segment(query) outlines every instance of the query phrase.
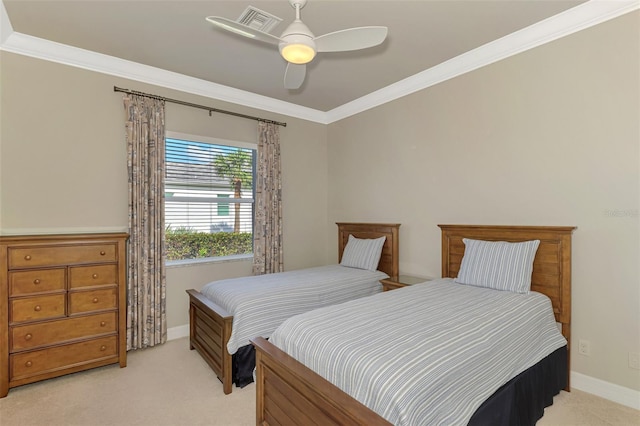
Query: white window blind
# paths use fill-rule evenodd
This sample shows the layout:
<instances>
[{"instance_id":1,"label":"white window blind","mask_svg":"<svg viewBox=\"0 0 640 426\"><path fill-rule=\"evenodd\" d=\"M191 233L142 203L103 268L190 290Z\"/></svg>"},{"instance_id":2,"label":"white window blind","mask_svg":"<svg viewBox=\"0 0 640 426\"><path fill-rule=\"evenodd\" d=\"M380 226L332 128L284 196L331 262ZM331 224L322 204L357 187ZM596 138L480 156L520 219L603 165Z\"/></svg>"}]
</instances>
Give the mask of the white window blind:
<instances>
[{"instance_id":1,"label":"white window blind","mask_svg":"<svg viewBox=\"0 0 640 426\"><path fill-rule=\"evenodd\" d=\"M165 189L165 228L168 233L253 233L253 214L255 171L255 149L172 138L166 138ZM197 257L208 257L205 249L199 249L202 253Z\"/></svg>"}]
</instances>

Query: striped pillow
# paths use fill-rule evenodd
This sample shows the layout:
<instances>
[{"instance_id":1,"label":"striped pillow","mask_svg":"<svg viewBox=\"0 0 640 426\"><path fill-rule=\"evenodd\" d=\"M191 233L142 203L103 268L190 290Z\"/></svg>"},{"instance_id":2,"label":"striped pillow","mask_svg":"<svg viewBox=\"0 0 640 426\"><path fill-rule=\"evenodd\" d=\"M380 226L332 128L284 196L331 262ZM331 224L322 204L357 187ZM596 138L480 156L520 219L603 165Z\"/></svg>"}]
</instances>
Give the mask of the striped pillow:
<instances>
[{"instance_id":1,"label":"striped pillow","mask_svg":"<svg viewBox=\"0 0 640 426\"><path fill-rule=\"evenodd\" d=\"M374 239L359 239L349 235L347 244L345 247L340 265L350 267L369 270L376 272L380 258L383 246L386 238L385 236Z\"/></svg>"},{"instance_id":2,"label":"striped pillow","mask_svg":"<svg viewBox=\"0 0 640 426\"><path fill-rule=\"evenodd\" d=\"M465 250L456 282L466 284L521 293L526 293L530 292L533 262L540 240L536 240L514 243L500 241L496 242L467 239L463 239Z\"/></svg>"}]
</instances>

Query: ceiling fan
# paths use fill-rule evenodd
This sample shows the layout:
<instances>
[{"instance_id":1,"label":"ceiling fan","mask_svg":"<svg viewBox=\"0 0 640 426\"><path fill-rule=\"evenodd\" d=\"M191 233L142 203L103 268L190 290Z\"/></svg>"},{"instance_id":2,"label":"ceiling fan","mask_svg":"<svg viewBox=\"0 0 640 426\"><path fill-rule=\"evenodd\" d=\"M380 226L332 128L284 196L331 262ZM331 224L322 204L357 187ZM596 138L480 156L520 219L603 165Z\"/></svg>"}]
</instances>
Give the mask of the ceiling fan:
<instances>
[{"instance_id":1,"label":"ceiling fan","mask_svg":"<svg viewBox=\"0 0 640 426\"><path fill-rule=\"evenodd\" d=\"M296 14L295 19L278 38L273 35L225 18L216 16L208 16L206 20L221 28L249 38L268 43L278 45L280 53L288 63L285 71L284 86L288 89L298 89L304 81L306 74L306 64L312 61L318 52L337 52L359 50L379 45L385 40L388 30L385 26L371 26L346 29L329 33L316 37L301 20L300 11L306 4L308 0L288 0Z\"/></svg>"}]
</instances>

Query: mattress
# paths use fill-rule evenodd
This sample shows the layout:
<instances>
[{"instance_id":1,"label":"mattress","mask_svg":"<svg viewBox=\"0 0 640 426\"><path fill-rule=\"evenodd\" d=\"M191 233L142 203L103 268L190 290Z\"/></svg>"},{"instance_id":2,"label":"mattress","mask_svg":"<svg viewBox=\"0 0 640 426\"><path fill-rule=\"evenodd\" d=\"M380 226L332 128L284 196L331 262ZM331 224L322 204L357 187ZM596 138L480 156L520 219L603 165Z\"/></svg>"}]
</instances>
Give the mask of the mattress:
<instances>
[{"instance_id":1,"label":"mattress","mask_svg":"<svg viewBox=\"0 0 640 426\"><path fill-rule=\"evenodd\" d=\"M540 293L521 294L459 284L450 279L440 279L320 309L288 319L272 333L269 341L395 425L466 425L476 409L499 388L513 378L567 343L556 327L550 300Z\"/></svg>"},{"instance_id":2,"label":"mattress","mask_svg":"<svg viewBox=\"0 0 640 426\"><path fill-rule=\"evenodd\" d=\"M201 291L203 295L223 308L233 316L232 331L227 347L229 354L235 354L238 348L250 344L249 339L258 336L269 338L272 333L286 318L318 308L343 302L381 292L382 288L379 280L389 276L381 271L371 271L337 265L330 265L277 273L215 281L205 285Z\"/></svg>"}]
</instances>

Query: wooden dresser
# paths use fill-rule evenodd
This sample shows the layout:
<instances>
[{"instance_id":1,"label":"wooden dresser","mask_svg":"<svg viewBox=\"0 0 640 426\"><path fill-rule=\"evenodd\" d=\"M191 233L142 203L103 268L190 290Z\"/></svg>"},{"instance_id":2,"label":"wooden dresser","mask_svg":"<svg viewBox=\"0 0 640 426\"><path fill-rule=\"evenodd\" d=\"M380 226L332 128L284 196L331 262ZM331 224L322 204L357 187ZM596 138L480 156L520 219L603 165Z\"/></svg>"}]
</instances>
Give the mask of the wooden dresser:
<instances>
[{"instance_id":1,"label":"wooden dresser","mask_svg":"<svg viewBox=\"0 0 640 426\"><path fill-rule=\"evenodd\" d=\"M126 242L128 235L123 233L45 235L33 236L1 236L0 242L0 397L6 396L9 388L87 369L114 363L126 367Z\"/></svg>"}]
</instances>

